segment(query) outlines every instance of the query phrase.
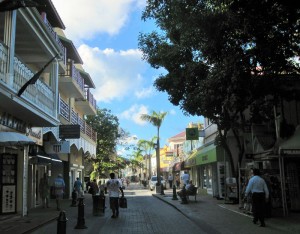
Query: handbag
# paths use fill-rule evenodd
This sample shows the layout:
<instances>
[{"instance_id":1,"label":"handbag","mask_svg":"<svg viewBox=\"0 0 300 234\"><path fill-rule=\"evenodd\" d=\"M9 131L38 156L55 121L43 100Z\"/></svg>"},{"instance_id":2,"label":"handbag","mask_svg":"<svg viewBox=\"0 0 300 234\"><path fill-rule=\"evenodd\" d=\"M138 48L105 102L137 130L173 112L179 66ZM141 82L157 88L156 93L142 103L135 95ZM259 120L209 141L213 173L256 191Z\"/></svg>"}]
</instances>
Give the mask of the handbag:
<instances>
[{"instance_id":1,"label":"handbag","mask_svg":"<svg viewBox=\"0 0 300 234\"><path fill-rule=\"evenodd\" d=\"M127 208L127 199L124 197L120 197L119 200L119 207L122 208Z\"/></svg>"}]
</instances>

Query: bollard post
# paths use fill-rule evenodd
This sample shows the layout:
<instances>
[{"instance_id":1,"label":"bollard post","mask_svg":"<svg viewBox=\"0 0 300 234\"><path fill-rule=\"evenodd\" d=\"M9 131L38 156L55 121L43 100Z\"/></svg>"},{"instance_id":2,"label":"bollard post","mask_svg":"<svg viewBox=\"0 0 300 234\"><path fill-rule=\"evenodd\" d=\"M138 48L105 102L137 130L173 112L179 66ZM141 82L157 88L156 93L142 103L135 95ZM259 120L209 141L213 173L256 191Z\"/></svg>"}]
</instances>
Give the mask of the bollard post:
<instances>
[{"instance_id":1,"label":"bollard post","mask_svg":"<svg viewBox=\"0 0 300 234\"><path fill-rule=\"evenodd\" d=\"M164 190L163 184L161 184L161 194L159 195L165 195Z\"/></svg>"},{"instance_id":2,"label":"bollard post","mask_svg":"<svg viewBox=\"0 0 300 234\"><path fill-rule=\"evenodd\" d=\"M173 185L173 196L172 200L178 200L176 192L176 187L177 186Z\"/></svg>"},{"instance_id":3,"label":"bollard post","mask_svg":"<svg viewBox=\"0 0 300 234\"><path fill-rule=\"evenodd\" d=\"M100 195L100 202L102 209L102 215L106 214L105 213L105 198L104 194L102 195Z\"/></svg>"},{"instance_id":4,"label":"bollard post","mask_svg":"<svg viewBox=\"0 0 300 234\"><path fill-rule=\"evenodd\" d=\"M104 215L105 203L105 196L100 194L101 195L93 195L93 215L96 216L102 216Z\"/></svg>"},{"instance_id":5,"label":"bollard post","mask_svg":"<svg viewBox=\"0 0 300 234\"><path fill-rule=\"evenodd\" d=\"M61 211L57 220L57 234L66 234L66 224L68 219L66 217L65 211Z\"/></svg>"},{"instance_id":6,"label":"bollard post","mask_svg":"<svg viewBox=\"0 0 300 234\"><path fill-rule=\"evenodd\" d=\"M72 196L72 200L71 207L76 207L77 205L77 192L74 190L73 189Z\"/></svg>"},{"instance_id":7,"label":"bollard post","mask_svg":"<svg viewBox=\"0 0 300 234\"><path fill-rule=\"evenodd\" d=\"M188 204L187 197L186 198L187 193L186 195L186 189L184 184L182 191L182 200L181 204Z\"/></svg>"},{"instance_id":8,"label":"bollard post","mask_svg":"<svg viewBox=\"0 0 300 234\"><path fill-rule=\"evenodd\" d=\"M78 198L79 202L78 205L78 213L77 226L76 224L75 229L84 229L88 227L86 226L85 226L84 209L85 204L83 202L84 198L83 197L79 197L81 198Z\"/></svg>"}]
</instances>

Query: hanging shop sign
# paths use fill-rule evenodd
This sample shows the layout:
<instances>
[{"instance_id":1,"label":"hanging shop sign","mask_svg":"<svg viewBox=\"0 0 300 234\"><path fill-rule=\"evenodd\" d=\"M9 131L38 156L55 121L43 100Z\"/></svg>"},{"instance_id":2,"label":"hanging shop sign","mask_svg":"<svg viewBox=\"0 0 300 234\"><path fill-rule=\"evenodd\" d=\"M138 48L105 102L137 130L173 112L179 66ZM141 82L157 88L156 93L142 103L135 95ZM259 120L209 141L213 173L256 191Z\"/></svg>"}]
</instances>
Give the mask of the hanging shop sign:
<instances>
[{"instance_id":1,"label":"hanging shop sign","mask_svg":"<svg viewBox=\"0 0 300 234\"><path fill-rule=\"evenodd\" d=\"M59 138L64 139L79 139L80 137L80 125L59 125Z\"/></svg>"},{"instance_id":2,"label":"hanging shop sign","mask_svg":"<svg viewBox=\"0 0 300 234\"><path fill-rule=\"evenodd\" d=\"M199 140L199 132L198 128L186 128L186 140Z\"/></svg>"}]
</instances>

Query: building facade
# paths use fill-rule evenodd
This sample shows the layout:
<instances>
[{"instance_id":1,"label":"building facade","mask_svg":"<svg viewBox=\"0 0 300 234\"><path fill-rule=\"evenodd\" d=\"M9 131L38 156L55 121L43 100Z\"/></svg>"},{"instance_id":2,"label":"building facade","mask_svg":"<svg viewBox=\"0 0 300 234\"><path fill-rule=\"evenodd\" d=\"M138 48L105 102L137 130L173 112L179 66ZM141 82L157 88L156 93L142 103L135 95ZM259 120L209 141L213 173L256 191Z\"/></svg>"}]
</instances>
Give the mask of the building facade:
<instances>
[{"instance_id":1,"label":"building facade","mask_svg":"<svg viewBox=\"0 0 300 234\"><path fill-rule=\"evenodd\" d=\"M84 121L85 115L92 115L96 113L96 103L89 88L95 88L91 79L81 66L82 62L75 48L71 49L67 47L72 45L71 41L63 38L63 31L65 27L51 1L52 0L43 0L42 3L46 3L46 7L40 8L22 8L0 12L0 134L13 134L10 140L0 138L0 193L1 199L0 214L18 213L25 216L29 209L40 205L40 200L38 192L38 183L44 172L50 177L50 181L62 172L67 185L66 197L69 197L75 176L83 178L82 174L84 154L95 155L96 147L96 133ZM60 139L59 125L79 125L80 136L70 139ZM18 94L23 85L38 73L37 80L28 86L22 94Z\"/></svg>"}]
</instances>

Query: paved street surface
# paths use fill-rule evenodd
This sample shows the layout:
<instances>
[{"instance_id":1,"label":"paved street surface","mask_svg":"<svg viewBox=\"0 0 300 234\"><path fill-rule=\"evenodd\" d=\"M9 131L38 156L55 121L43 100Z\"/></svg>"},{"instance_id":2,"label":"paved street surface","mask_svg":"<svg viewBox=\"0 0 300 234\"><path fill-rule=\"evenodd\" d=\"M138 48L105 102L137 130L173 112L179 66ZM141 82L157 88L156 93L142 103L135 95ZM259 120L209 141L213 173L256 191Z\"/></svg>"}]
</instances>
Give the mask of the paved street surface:
<instances>
[{"instance_id":1,"label":"paved street surface","mask_svg":"<svg viewBox=\"0 0 300 234\"><path fill-rule=\"evenodd\" d=\"M112 219L109 207L103 216L94 216L92 211L93 207L92 202L92 196L85 193L84 222L86 229L76 229L78 222L78 207L71 207L71 200L64 200L62 206L66 213L67 218L66 229L67 234L75 234L79 233L86 234L114 233L123 234L142 234L153 233L162 234L166 233L181 234L191 233L226 234L236 233L249 234L257 234L300 233L300 214L291 214L287 217L273 217L266 220L267 227L263 228L252 223L252 217L243 213L238 207L238 205L226 204L221 200L217 200L208 195L197 195L197 202L193 201L194 197L190 197L191 201L187 204L181 204L180 200L173 200L173 191L169 189L165 191L165 195L160 195L143 188L138 184L131 183L125 190L125 196L128 200L128 209L120 209L120 217L116 219ZM5 218L0 219L0 234L19 234L23 233L40 234L53 234L57 233L57 220L59 212L55 210L55 205L52 199L50 209L37 208L30 211L28 216L23 218L19 217ZM107 206L108 208L108 199L106 199Z\"/></svg>"},{"instance_id":2,"label":"paved street surface","mask_svg":"<svg viewBox=\"0 0 300 234\"><path fill-rule=\"evenodd\" d=\"M92 205L90 195L85 195L85 219L86 229L75 229L78 217L77 212L67 214L68 221L67 222L67 233L85 233L83 234L92 233L96 234L105 233L109 234L118 233L137 234L170 233L205 233L201 228L182 214L166 203L152 196L152 194L149 190L143 189L129 189L125 189L125 196L128 201L128 209L120 209L120 216L116 219L111 219L111 210L107 208L104 217L97 217L92 215ZM33 234L51 234L56 233L57 223L56 221L33 232ZM108 198L106 201L108 208ZM78 208L74 208L75 211Z\"/></svg>"}]
</instances>

